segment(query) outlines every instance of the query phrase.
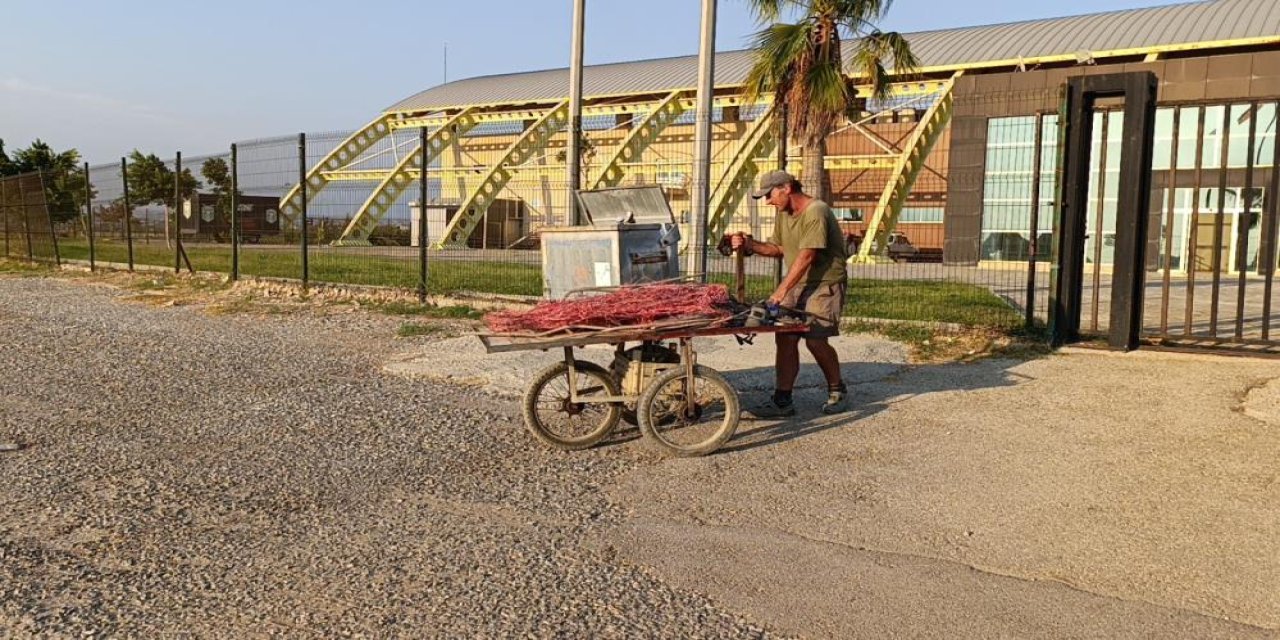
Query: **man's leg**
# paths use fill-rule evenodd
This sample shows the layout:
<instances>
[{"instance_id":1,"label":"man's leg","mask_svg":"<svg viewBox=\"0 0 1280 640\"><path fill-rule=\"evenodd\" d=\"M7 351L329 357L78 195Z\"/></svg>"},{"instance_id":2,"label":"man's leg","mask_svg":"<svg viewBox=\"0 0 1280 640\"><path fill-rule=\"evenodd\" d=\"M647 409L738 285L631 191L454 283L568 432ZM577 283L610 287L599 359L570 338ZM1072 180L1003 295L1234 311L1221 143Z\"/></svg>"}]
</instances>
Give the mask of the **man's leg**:
<instances>
[{"instance_id":1,"label":"man's leg","mask_svg":"<svg viewBox=\"0 0 1280 640\"><path fill-rule=\"evenodd\" d=\"M829 388L833 388L841 385L842 381L840 366L837 352L829 343L828 338L814 338L805 340L808 351L813 355L815 360L823 373Z\"/></svg>"},{"instance_id":2,"label":"man's leg","mask_svg":"<svg viewBox=\"0 0 1280 640\"><path fill-rule=\"evenodd\" d=\"M775 334L775 392L769 399L758 405L749 409L748 413L755 418L766 419L794 416L796 412L792 399L792 390L799 371L799 356L798 349L799 337L795 335Z\"/></svg>"},{"instance_id":3,"label":"man's leg","mask_svg":"<svg viewBox=\"0 0 1280 640\"><path fill-rule=\"evenodd\" d=\"M846 287L842 282L817 288L807 300L806 310L815 315L811 319L810 331L806 335L806 346L821 369L827 382L828 398L822 407L822 412L830 414L839 413L847 410L849 405L848 391L842 379L838 354L828 341L828 338L839 334L839 320L842 314Z\"/></svg>"},{"instance_id":4,"label":"man's leg","mask_svg":"<svg viewBox=\"0 0 1280 640\"><path fill-rule=\"evenodd\" d=\"M775 370L776 375L775 390L790 393L792 390L799 371L799 354L798 350L799 336L791 334L775 334L776 353L775 358Z\"/></svg>"}]
</instances>

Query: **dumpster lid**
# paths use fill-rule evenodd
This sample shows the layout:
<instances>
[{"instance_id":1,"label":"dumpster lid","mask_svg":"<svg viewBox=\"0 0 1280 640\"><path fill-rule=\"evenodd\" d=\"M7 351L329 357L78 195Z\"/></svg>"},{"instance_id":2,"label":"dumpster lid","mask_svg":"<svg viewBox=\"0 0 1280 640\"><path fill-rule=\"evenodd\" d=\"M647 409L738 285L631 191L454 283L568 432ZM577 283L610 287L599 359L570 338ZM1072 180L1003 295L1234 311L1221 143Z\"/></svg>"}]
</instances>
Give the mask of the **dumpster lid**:
<instances>
[{"instance_id":1,"label":"dumpster lid","mask_svg":"<svg viewBox=\"0 0 1280 640\"><path fill-rule=\"evenodd\" d=\"M586 217L592 227L600 229L614 229L629 224L675 224L675 218L660 186L642 186L637 187L614 188L594 190L581 190L576 192L579 209Z\"/></svg>"}]
</instances>

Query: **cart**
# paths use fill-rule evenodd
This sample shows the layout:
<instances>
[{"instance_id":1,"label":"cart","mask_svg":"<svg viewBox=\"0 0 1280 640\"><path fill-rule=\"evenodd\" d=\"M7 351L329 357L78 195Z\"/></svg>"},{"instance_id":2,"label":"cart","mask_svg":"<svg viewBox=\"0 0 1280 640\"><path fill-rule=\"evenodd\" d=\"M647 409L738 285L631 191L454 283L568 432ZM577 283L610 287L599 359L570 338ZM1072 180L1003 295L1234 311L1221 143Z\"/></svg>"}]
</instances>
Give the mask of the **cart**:
<instances>
[{"instance_id":1,"label":"cart","mask_svg":"<svg viewBox=\"0 0 1280 640\"><path fill-rule=\"evenodd\" d=\"M610 435L621 420L637 425L645 438L669 455L684 457L701 456L715 451L732 437L740 420L739 395L718 371L697 363L694 338L733 335L746 344L762 333L803 333L809 329L804 323L754 326L725 326L723 321L675 320L643 327L615 327L548 336L479 334L488 353L513 351L563 349L564 359L542 370L531 383L523 400L523 414L527 427L541 442L564 451L589 448ZM614 360L608 368L575 358L573 349L596 344L614 345Z\"/></svg>"}]
</instances>

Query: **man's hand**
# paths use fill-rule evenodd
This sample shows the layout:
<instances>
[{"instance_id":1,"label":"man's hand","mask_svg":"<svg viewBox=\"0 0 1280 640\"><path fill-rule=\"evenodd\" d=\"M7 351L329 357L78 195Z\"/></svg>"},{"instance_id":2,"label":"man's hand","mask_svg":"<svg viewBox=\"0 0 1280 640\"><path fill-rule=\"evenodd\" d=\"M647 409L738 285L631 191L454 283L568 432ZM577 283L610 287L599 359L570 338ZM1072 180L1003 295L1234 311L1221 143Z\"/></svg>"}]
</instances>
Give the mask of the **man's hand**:
<instances>
[{"instance_id":1,"label":"man's hand","mask_svg":"<svg viewBox=\"0 0 1280 640\"><path fill-rule=\"evenodd\" d=\"M729 235L731 249L736 251L745 247L749 253L753 243L751 238L740 232Z\"/></svg>"}]
</instances>

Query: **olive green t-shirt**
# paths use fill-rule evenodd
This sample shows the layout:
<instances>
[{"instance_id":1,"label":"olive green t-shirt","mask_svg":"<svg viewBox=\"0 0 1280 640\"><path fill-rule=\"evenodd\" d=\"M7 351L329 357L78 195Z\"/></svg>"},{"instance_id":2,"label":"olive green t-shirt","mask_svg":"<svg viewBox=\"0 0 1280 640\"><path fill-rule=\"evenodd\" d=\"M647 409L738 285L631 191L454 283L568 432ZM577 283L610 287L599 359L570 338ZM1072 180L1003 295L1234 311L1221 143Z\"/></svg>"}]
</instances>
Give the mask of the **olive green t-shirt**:
<instances>
[{"instance_id":1,"label":"olive green t-shirt","mask_svg":"<svg viewBox=\"0 0 1280 640\"><path fill-rule=\"evenodd\" d=\"M780 212L776 218L773 233L769 241L782 247L785 266L789 270L802 249L817 249L818 253L802 284L807 287L822 284L830 284L847 281L845 263L848 257L843 234L829 205L814 198L801 213L796 215Z\"/></svg>"}]
</instances>

